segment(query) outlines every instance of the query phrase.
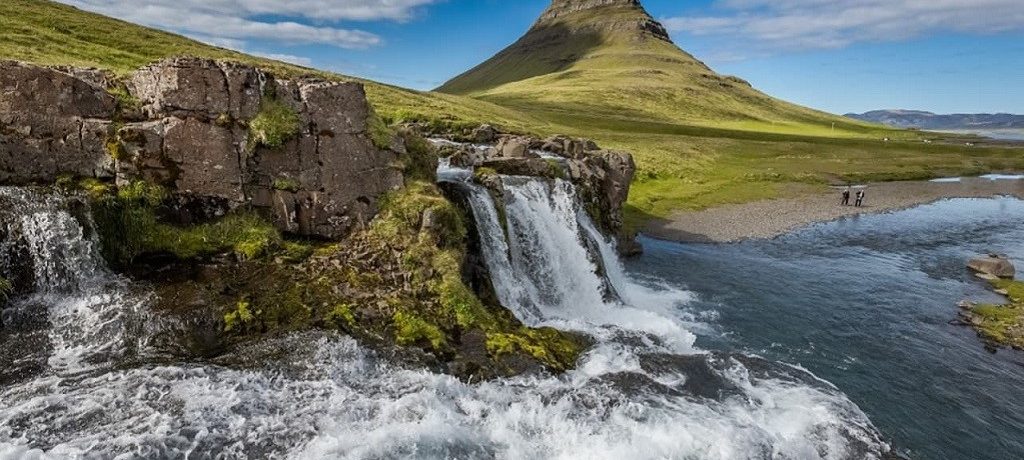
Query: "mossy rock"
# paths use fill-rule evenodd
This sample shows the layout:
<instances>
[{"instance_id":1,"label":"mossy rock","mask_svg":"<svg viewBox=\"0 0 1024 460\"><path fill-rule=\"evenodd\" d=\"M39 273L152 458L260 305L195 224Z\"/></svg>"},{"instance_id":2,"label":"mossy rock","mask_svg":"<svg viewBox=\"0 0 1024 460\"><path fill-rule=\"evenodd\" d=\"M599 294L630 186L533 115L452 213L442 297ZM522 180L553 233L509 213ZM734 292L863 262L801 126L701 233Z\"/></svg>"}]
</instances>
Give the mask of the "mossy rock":
<instances>
[{"instance_id":1,"label":"mossy rock","mask_svg":"<svg viewBox=\"0 0 1024 460\"><path fill-rule=\"evenodd\" d=\"M986 304L970 305L964 314L967 323L971 325L992 349L1000 347L1008 347L1024 351L1024 282L1009 280L996 279L989 281L993 288L1007 296L1010 302L1004 305Z\"/></svg>"}]
</instances>

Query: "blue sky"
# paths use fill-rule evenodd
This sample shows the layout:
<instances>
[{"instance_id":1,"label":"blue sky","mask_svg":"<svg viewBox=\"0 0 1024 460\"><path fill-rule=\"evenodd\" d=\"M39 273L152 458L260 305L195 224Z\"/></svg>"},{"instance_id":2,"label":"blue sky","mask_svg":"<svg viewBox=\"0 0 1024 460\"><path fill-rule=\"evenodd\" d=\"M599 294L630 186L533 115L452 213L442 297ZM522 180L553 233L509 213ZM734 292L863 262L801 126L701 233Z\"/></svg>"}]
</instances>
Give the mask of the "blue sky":
<instances>
[{"instance_id":1,"label":"blue sky","mask_svg":"<svg viewBox=\"0 0 1024 460\"><path fill-rule=\"evenodd\" d=\"M644 0L644 4L654 17L664 22L680 46L721 73L740 76L772 96L835 113L858 112L882 108L922 109L942 113L965 112L1024 112L1024 0ZM520 36L548 4L549 0L179 0L170 5L165 0L62 0L75 6L191 36L208 43L416 89L430 89L494 54Z\"/></svg>"}]
</instances>

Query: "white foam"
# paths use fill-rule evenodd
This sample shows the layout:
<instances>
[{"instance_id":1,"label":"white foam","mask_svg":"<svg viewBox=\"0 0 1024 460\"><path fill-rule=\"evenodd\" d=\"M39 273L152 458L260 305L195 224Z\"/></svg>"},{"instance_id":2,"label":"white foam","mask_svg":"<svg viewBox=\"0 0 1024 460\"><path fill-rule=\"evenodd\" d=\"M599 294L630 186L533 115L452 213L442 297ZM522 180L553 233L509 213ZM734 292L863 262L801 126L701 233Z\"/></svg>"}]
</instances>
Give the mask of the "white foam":
<instances>
[{"instance_id":1,"label":"white foam","mask_svg":"<svg viewBox=\"0 0 1024 460\"><path fill-rule=\"evenodd\" d=\"M587 332L596 342L570 371L558 376L526 376L468 384L449 376L382 362L350 338L299 333L264 344L270 349L290 351L294 360L255 370L232 369L206 364L183 364L119 368L112 361L92 369L72 365L98 356L115 356L129 345L122 335L124 318L145 313L145 299L126 295L117 278L106 273L102 291L80 288L65 299L39 297L50 309L54 347L49 372L0 390L0 458L138 457L143 458L495 458L518 459L548 458L641 459L680 458L870 458L887 449L863 413L841 393L792 367L772 378L754 377L739 361L726 361L695 348L685 303L693 297L684 291L629 277L614 254L614 246L603 239L577 205L571 183L508 180L508 227L502 230L487 191L470 196L498 295L528 324L551 325ZM651 354L666 354L707 363L710 373L735 388L722 387L720 397L696 396L686 390L689 378L684 369L650 364ZM619 299L601 294L608 287ZM76 332L75 322L88 326Z\"/></svg>"}]
</instances>

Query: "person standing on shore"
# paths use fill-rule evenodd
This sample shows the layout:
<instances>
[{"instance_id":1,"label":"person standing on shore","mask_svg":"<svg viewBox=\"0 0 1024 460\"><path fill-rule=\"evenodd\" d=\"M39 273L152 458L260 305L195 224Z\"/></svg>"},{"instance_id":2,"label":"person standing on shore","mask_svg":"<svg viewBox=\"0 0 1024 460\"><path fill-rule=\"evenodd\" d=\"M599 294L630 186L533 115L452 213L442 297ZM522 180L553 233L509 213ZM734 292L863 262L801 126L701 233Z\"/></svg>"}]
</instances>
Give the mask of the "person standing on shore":
<instances>
[{"instance_id":1,"label":"person standing on shore","mask_svg":"<svg viewBox=\"0 0 1024 460\"><path fill-rule=\"evenodd\" d=\"M847 206L850 204L851 190L851 189L848 185L845 190L842 193L842 198L841 205L843 206Z\"/></svg>"},{"instance_id":2,"label":"person standing on shore","mask_svg":"<svg viewBox=\"0 0 1024 460\"><path fill-rule=\"evenodd\" d=\"M857 207L862 207L865 196L865 189L861 189L857 191L855 205Z\"/></svg>"}]
</instances>

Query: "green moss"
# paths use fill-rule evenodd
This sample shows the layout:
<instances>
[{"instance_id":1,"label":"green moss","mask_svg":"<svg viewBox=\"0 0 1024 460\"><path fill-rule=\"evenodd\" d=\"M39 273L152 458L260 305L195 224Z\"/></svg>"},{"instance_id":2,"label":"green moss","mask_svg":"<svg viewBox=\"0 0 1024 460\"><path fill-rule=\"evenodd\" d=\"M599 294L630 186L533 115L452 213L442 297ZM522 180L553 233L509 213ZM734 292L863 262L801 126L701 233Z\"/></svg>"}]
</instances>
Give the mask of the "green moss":
<instances>
[{"instance_id":1,"label":"green moss","mask_svg":"<svg viewBox=\"0 0 1024 460\"><path fill-rule=\"evenodd\" d=\"M559 161L555 159L548 159L546 160L548 167L548 176L552 178L565 179L566 175L565 169Z\"/></svg>"},{"instance_id":2,"label":"green moss","mask_svg":"<svg viewBox=\"0 0 1024 460\"><path fill-rule=\"evenodd\" d=\"M234 120L232 118L229 113L222 113L213 121L217 126L224 127L228 127L232 125Z\"/></svg>"},{"instance_id":3,"label":"green moss","mask_svg":"<svg viewBox=\"0 0 1024 460\"><path fill-rule=\"evenodd\" d=\"M442 247L453 247L464 243L468 231L461 212L457 207L442 196L435 185L422 181L414 181L401 190L386 195L381 202L381 212L371 225L371 236L386 240L419 235L424 218L429 214L434 223L431 233Z\"/></svg>"},{"instance_id":4,"label":"green moss","mask_svg":"<svg viewBox=\"0 0 1024 460\"><path fill-rule=\"evenodd\" d=\"M93 216L98 228L104 254L108 261L117 266L126 266L139 255L159 253L169 254L183 260L229 252L233 252L245 259L253 259L268 255L281 247L283 240L275 228L256 214L243 211L230 214L217 221L196 226L182 227L161 223L157 217L157 211L168 196L163 188L139 181L119 188L115 194L103 189L97 189L94 193L102 195L93 197Z\"/></svg>"},{"instance_id":5,"label":"green moss","mask_svg":"<svg viewBox=\"0 0 1024 460\"><path fill-rule=\"evenodd\" d=\"M1015 303L1024 303L1024 281L1007 280L1003 279L998 279L989 281L995 288L1006 292L1011 301Z\"/></svg>"},{"instance_id":6,"label":"green moss","mask_svg":"<svg viewBox=\"0 0 1024 460\"><path fill-rule=\"evenodd\" d=\"M314 247L314 245L292 241L284 241L279 252L280 257L286 262L296 263L304 261L313 255L319 248Z\"/></svg>"},{"instance_id":7,"label":"green moss","mask_svg":"<svg viewBox=\"0 0 1024 460\"><path fill-rule=\"evenodd\" d=\"M995 344L1017 348L1024 349L1024 282L1008 280L992 280L990 282L994 288L1006 293L1011 303L1006 305L981 304L973 306L969 311L972 325L983 338Z\"/></svg>"},{"instance_id":8,"label":"green moss","mask_svg":"<svg viewBox=\"0 0 1024 460\"><path fill-rule=\"evenodd\" d=\"M294 193L299 191L301 187L298 181L294 179L285 177L283 178L279 178L274 180L272 187L276 190L286 191Z\"/></svg>"},{"instance_id":9,"label":"green moss","mask_svg":"<svg viewBox=\"0 0 1024 460\"><path fill-rule=\"evenodd\" d=\"M473 172L474 179L476 179L479 183L489 177L494 177L500 174L494 169L489 167L476 167Z\"/></svg>"},{"instance_id":10,"label":"green moss","mask_svg":"<svg viewBox=\"0 0 1024 460\"><path fill-rule=\"evenodd\" d=\"M513 333L505 333L499 332L487 334L486 346L489 353L496 357L523 352L555 370L566 370L574 365L582 350L582 345L558 330L547 328L535 329L521 328Z\"/></svg>"},{"instance_id":11,"label":"green moss","mask_svg":"<svg viewBox=\"0 0 1024 460\"><path fill-rule=\"evenodd\" d=\"M393 322L395 329L395 338L397 343L401 345L428 345L435 350L440 350L446 345L447 341L445 335L440 328L413 314L404 312L396 312L393 317Z\"/></svg>"},{"instance_id":12,"label":"green moss","mask_svg":"<svg viewBox=\"0 0 1024 460\"><path fill-rule=\"evenodd\" d=\"M107 183L94 178L86 178L77 182L76 186L87 193L91 199L99 199L110 193L111 185ZM68 183L73 182L73 179L69 179Z\"/></svg>"},{"instance_id":13,"label":"green moss","mask_svg":"<svg viewBox=\"0 0 1024 460\"><path fill-rule=\"evenodd\" d=\"M271 97L264 97L261 101L259 114L249 122L250 145L261 145L271 148L279 148L299 134L301 127L301 121L297 113L289 106Z\"/></svg>"},{"instance_id":14,"label":"green moss","mask_svg":"<svg viewBox=\"0 0 1024 460\"><path fill-rule=\"evenodd\" d=\"M327 314L326 318L328 321L338 325L341 327L350 327L356 324L356 319L354 314L350 305L342 303L337 305Z\"/></svg>"},{"instance_id":15,"label":"green moss","mask_svg":"<svg viewBox=\"0 0 1024 460\"><path fill-rule=\"evenodd\" d=\"M115 138L113 139L109 139L105 142L104 146L107 153L110 157L116 160L121 160L127 157L127 152L122 142L119 139Z\"/></svg>"},{"instance_id":16,"label":"green moss","mask_svg":"<svg viewBox=\"0 0 1024 460\"><path fill-rule=\"evenodd\" d=\"M6 302L11 294L13 293L13 286L11 282L7 278L0 276L0 301Z\"/></svg>"},{"instance_id":17,"label":"green moss","mask_svg":"<svg viewBox=\"0 0 1024 460\"><path fill-rule=\"evenodd\" d=\"M224 329L226 332L241 331L255 323L256 317L250 310L250 302L241 299L237 304L235 310L224 315L224 321L225 325Z\"/></svg>"}]
</instances>

